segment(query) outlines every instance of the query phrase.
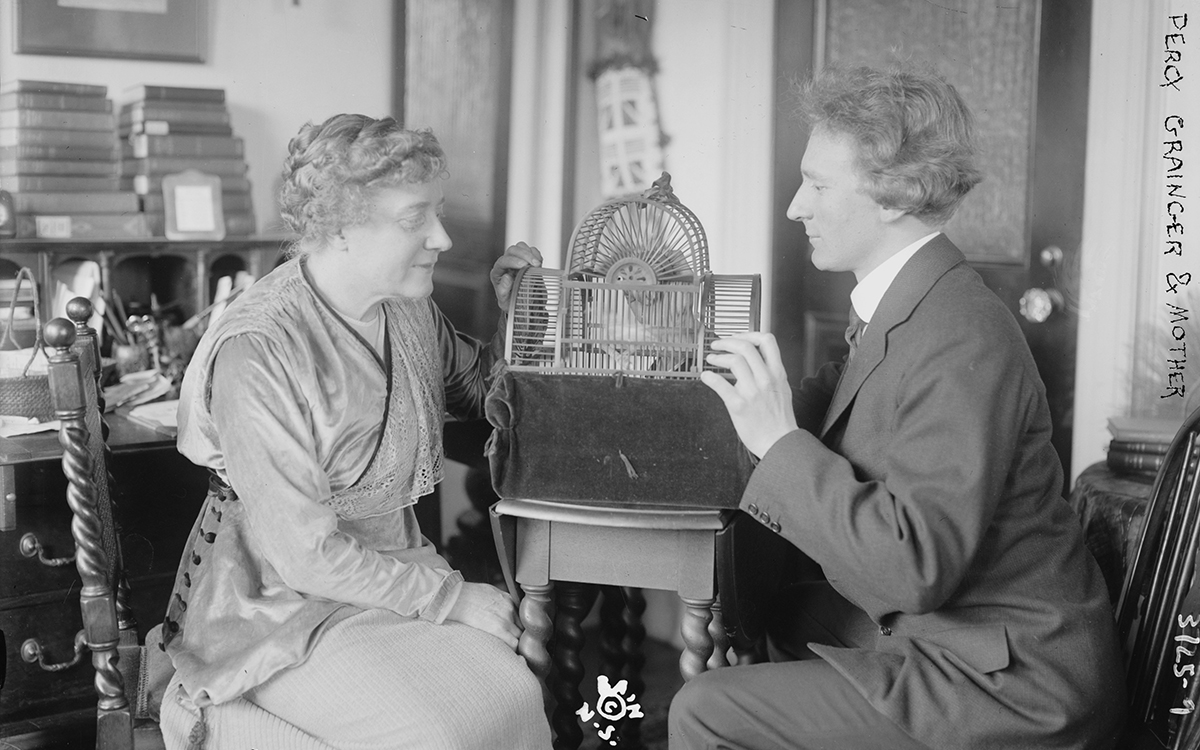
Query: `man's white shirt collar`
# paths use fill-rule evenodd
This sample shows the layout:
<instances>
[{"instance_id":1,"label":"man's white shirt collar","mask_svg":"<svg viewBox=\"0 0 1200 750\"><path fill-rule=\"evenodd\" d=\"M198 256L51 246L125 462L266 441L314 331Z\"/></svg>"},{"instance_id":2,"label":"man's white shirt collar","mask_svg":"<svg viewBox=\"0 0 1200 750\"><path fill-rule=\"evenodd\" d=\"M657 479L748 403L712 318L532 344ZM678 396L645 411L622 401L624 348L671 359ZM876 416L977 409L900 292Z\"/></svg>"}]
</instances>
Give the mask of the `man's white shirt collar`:
<instances>
[{"instance_id":1,"label":"man's white shirt collar","mask_svg":"<svg viewBox=\"0 0 1200 750\"><path fill-rule=\"evenodd\" d=\"M918 250L941 232L934 232L912 243L893 255L874 269L856 285L850 294L852 304L856 313L864 323L869 323L883 297L902 268Z\"/></svg>"}]
</instances>

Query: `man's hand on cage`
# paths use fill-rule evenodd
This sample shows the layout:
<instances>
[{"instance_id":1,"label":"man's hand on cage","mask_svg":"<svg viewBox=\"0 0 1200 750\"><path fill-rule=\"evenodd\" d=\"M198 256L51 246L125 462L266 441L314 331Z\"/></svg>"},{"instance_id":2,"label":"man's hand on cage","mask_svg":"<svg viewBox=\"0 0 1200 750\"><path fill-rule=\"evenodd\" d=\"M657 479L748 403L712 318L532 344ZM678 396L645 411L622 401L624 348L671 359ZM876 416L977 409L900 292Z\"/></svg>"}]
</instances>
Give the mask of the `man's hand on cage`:
<instances>
[{"instance_id":1,"label":"man's hand on cage","mask_svg":"<svg viewBox=\"0 0 1200 750\"><path fill-rule=\"evenodd\" d=\"M728 368L736 378L733 384L714 372L701 373L701 380L718 394L726 406L738 435L751 453L760 459L783 436L798 428L793 409L791 391L782 362L777 342L771 333L750 332L716 340L712 345L713 352L706 359L712 366Z\"/></svg>"}]
</instances>

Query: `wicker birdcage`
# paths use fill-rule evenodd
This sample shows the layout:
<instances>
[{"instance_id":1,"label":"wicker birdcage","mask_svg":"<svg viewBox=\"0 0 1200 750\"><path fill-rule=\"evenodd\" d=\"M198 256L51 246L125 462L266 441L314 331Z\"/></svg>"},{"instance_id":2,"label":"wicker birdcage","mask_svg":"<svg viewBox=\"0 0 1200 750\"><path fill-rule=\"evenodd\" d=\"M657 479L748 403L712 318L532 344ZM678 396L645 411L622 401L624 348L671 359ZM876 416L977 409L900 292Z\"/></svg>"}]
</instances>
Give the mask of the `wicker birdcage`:
<instances>
[{"instance_id":1,"label":"wicker birdcage","mask_svg":"<svg viewBox=\"0 0 1200 750\"><path fill-rule=\"evenodd\" d=\"M606 202L588 214L572 235L565 269L525 268L517 275L508 308L505 355L507 370L488 397L488 416L496 428L491 451L493 483L500 496L588 503L722 507L735 507L751 466L719 398L698 379L705 369L726 374L705 360L715 338L759 329L760 283L758 275L719 275L709 270L707 237L698 219L673 193L666 172L645 194Z\"/></svg>"},{"instance_id":2,"label":"wicker birdcage","mask_svg":"<svg viewBox=\"0 0 1200 750\"><path fill-rule=\"evenodd\" d=\"M662 378L698 378L701 371L713 368L704 361L713 339L759 328L760 283L758 275L719 275L709 271L707 237L697 217L675 197L666 172L645 195L608 201L588 214L572 234L566 270L529 267L518 275L508 311L506 360L512 370L597 375L627 375Z\"/></svg>"}]
</instances>

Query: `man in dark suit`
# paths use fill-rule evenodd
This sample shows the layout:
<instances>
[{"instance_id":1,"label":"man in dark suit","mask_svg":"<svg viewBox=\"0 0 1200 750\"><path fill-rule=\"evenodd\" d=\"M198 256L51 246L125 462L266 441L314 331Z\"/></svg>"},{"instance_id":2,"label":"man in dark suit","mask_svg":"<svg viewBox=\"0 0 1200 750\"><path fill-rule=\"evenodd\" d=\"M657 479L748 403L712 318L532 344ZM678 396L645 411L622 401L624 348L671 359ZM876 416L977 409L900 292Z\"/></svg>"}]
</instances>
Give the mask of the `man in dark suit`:
<instances>
[{"instance_id":1,"label":"man in dark suit","mask_svg":"<svg viewBox=\"0 0 1200 750\"><path fill-rule=\"evenodd\" d=\"M1124 714L1123 675L1107 591L1062 492L1062 468L1050 441L1051 425L1043 384L1015 319L940 230L977 181L970 113L953 87L935 74L832 68L805 86L803 107L813 128L802 163L803 179L787 215L805 223L816 268L856 274L848 360L827 365L792 394L772 335L748 334L716 342L710 362L732 369L734 384L707 372L703 380L720 395L745 446L760 459L739 506L821 566L825 580L790 588L771 631L773 663L708 671L685 685L670 707L671 748L948 748L1105 748L1113 745Z\"/></svg>"}]
</instances>

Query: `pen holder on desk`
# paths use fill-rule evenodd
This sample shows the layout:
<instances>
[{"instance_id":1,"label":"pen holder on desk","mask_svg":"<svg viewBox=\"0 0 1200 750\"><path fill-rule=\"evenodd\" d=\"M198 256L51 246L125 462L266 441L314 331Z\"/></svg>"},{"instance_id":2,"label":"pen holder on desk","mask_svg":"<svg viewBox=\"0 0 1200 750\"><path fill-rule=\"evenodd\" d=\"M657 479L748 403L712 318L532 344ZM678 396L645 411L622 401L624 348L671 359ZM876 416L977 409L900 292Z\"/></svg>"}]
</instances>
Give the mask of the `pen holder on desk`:
<instances>
[{"instance_id":1,"label":"pen holder on desk","mask_svg":"<svg viewBox=\"0 0 1200 750\"><path fill-rule=\"evenodd\" d=\"M113 344L113 355L116 361L116 366L118 377L147 370L153 367L149 351L144 345L136 344Z\"/></svg>"}]
</instances>

